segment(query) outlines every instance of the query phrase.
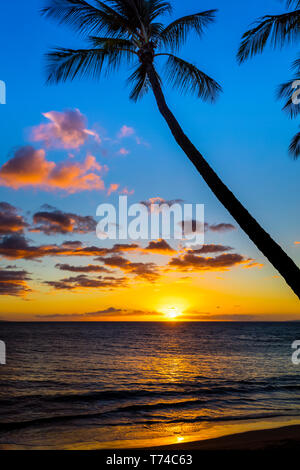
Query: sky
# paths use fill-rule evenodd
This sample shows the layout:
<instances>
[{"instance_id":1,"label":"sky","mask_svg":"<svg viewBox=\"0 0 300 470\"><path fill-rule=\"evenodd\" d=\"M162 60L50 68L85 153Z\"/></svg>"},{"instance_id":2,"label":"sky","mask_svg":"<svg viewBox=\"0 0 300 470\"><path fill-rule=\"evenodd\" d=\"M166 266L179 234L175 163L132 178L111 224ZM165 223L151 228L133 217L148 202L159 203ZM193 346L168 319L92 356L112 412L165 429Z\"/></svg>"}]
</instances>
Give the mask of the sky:
<instances>
[{"instance_id":1,"label":"sky","mask_svg":"<svg viewBox=\"0 0 300 470\"><path fill-rule=\"evenodd\" d=\"M126 79L131 71L122 68L117 74L96 81L85 79L58 85L46 85L45 54L52 46L81 47L86 43L71 30L41 17L39 11L45 2L37 0L5 2L0 20L1 52L0 80L6 81L8 103L0 106L1 131L0 164L0 292L1 298L0 319L17 321L180 320L292 320L300 318L299 300L217 200L175 142L159 113L151 92L138 103L130 102ZM300 163L291 159L287 151L291 137L298 131L298 125L284 114L275 96L277 85L291 78L290 66L297 54L297 48L291 45L277 51L267 48L265 53L239 66L235 58L240 38L254 20L266 14L276 14L284 11L284 2L272 0L246 2L213 0L180 2L175 0L173 18L212 8L218 9L216 22L209 27L203 38L191 35L179 54L218 81L224 91L213 106L164 86L167 101L185 131L223 180L252 214L295 261L299 265L300 257L299 185ZM116 246L120 241L100 241L96 236L97 206L103 203L118 205L119 195L127 195L130 204L154 199L205 204L205 244L201 252L190 253L175 241L125 241L123 247Z\"/></svg>"}]
</instances>

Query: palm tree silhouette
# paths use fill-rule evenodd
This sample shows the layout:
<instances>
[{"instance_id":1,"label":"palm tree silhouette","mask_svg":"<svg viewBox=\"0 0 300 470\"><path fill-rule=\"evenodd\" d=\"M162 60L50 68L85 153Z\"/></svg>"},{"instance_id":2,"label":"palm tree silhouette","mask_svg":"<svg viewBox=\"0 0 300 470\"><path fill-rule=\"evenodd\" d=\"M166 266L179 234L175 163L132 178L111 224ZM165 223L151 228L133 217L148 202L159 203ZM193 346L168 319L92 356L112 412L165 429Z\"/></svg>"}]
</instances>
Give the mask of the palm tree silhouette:
<instances>
[{"instance_id":1,"label":"palm tree silhouette","mask_svg":"<svg viewBox=\"0 0 300 470\"><path fill-rule=\"evenodd\" d=\"M118 69L122 65L135 65L135 69L128 79L131 89L130 98L135 101L142 97L149 90L153 91L159 110L170 129L176 141L196 168L215 195L259 249L281 274L297 296L300 298L300 270L293 261L257 222L222 181L185 134L167 104L162 89L162 80L157 70L157 61L159 57L166 58L163 68L167 81L183 92L191 92L200 98L214 102L222 87L218 83L192 64L175 55L178 50L185 42L189 32L193 31L201 36L208 25L214 21L216 10L209 10L180 18L165 26L161 21L161 16L172 12L171 2L160 0L94 0L94 5L82 0L48 0L48 4L42 11L42 15L56 20L61 24L70 25L78 32L86 36L90 47L77 50L62 48L56 48L47 54L48 64L48 83L63 82L70 78L91 76L96 79L105 68L106 74Z\"/></svg>"},{"instance_id":2,"label":"palm tree silhouette","mask_svg":"<svg viewBox=\"0 0 300 470\"><path fill-rule=\"evenodd\" d=\"M286 44L292 43L298 40L300 35L300 1L296 0L286 0L286 6L289 11L283 14L277 15L268 15L261 18L254 24L252 28L243 35L242 40L237 56L239 63L242 63L255 55L263 52L268 42L275 48L277 47L281 48ZM296 83L300 78L300 59L296 59L291 68L295 70L295 77L279 86L277 93L279 99L283 99L285 103L283 110L287 112L292 119L300 113L300 106L294 102L293 95L300 82ZM297 159L300 155L300 131L292 138L289 148L289 152L293 158ZM290 10L295 7L297 10Z\"/></svg>"}]
</instances>

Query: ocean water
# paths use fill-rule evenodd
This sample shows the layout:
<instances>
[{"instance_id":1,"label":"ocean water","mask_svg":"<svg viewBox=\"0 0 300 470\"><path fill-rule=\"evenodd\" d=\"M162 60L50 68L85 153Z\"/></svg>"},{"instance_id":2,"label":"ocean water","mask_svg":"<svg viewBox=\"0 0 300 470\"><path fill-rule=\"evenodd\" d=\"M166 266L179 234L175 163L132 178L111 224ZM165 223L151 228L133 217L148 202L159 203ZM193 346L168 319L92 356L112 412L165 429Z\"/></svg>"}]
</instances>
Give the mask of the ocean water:
<instances>
[{"instance_id":1,"label":"ocean water","mask_svg":"<svg viewBox=\"0 0 300 470\"><path fill-rule=\"evenodd\" d=\"M292 342L300 339L300 323L168 323L0 323L0 339L7 343L7 365L0 365L0 448L39 448L68 449L117 448L179 442L224 434L245 427L267 427L279 422L300 422L300 366L292 365Z\"/></svg>"}]
</instances>

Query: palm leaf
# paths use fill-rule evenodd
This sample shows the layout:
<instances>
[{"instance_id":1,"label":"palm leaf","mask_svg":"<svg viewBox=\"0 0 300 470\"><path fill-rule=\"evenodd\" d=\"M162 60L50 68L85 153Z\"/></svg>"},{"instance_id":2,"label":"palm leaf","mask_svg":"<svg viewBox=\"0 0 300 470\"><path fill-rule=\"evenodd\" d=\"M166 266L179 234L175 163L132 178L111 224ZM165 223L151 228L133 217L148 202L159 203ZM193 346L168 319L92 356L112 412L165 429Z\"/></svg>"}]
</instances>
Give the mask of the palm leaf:
<instances>
[{"instance_id":1,"label":"palm leaf","mask_svg":"<svg viewBox=\"0 0 300 470\"><path fill-rule=\"evenodd\" d=\"M298 9L300 6L300 1L298 0L286 0L286 4L287 8L291 8L292 7Z\"/></svg>"},{"instance_id":2,"label":"palm leaf","mask_svg":"<svg viewBox=\"0 0 300 470\"><path fill-rule=\"evenodd\" d=\"M134 57L138 54L140 62L146 57L155 57L154 49L164 44L172 48L177 48L181 42L185 41L188 33L193 30L198 34L202 34L205 27L214 20L216 10L211 10L180 18L165 28L161 23L154 20L160 15L171 12L171 2L160 0L108 0L104 1L94 0L94 6L84 0L48 0L48 6L43 9L43 15L57 19L59 23L66 23L72 25L77 30L86 34L92 32L88 37L91 49L76 49L56 48L47 55L48 61L48 82L59 82L86 76L98 78L105 67L106 74L115 70L124 62L130 65ZM214 101L221 89L220 85L193 65L171 54L156 54L168 56L165 69L169 81L183 92L191 92L205 100ZM149 89L149 80L145 64L140 63L127 80L133 87L129 98L135 101L144 95Z\"/></svg>"},{"instance_id":3,"label":"palm leaf","mask_svg":"<svg viewBox=\"0 0 300 470\"><path fill-rule=\"evenodd\" d=\"M300 107L299 103L298 105L293 102L293 95L296 90L294 83L298 80L295 76L295 78L290 80L287 82L282 84L278 87L277 94L278 99L281 99L285 101L284 105L283 110L288 113L291 118L295 118L299 113L300 111Z\"/></svg>"},{"instance_id":4,"label":"palm leaf","mask_svg":"<svg viewBox=\"0 0 300 470\"><path fill-rule=\"evenodd\" d=\"M57 20L59 24L66 24L73 27L77 32L84 34L89 34L93 33L100 34L101 32L112 37L128 35L130 25L127 19L122 16L107 5L97 0L98 9L84 0L48 0L48 5L41 10L41 15Z\"/></svg>"},{"instance_id":5,"label":"palm leaf","mask_svg":"<svg viewBox=\"0 0 300 470\"><path fill-rule=\"evenodd\" d=\"M89 42L93 48L98 48L109 50L117 49L120 50L126 50L131 53L135 53L136 47L136 45L130 40L121 38L99 37L95 36L91 36L88 38Z\"/></svg>"},{"instance_id":6,"label":"palm leaf","mask_svg":"<svg viewBox=\"0 0 300 470\"><path fill-rule=\"evenodd\" d=\"M191 15L185 16L176 20L170 24L161 32L160 37L160 41L162 45L171 49L171 51L176 51L181 46L185 43L187 36L191 31L195 31L198 35L202 35L205 27L206 27L215 20L215 14L217 10L211 10Z\"/></svg>"},{"instance_id":7,"label":"palm leaf","mask_svg":"<svg viewBox=\"0 0 300 470\"><path fill-rule=\"evenodd\" d=\"M248 31L243 35L242 40L237 56L239 63L243 62L249 58L263 51L269 39L272 46L275 47L281 47L285 44L293 41L300 36L300 11L295 11L284 14L275 16L265 16L255 23L255 27Z\"/></svg>"},{"instance_id":8,"label":"palm leaf","mask_svg":"<svg viewBox=\"0 0 300 470\"><path fill-rule=\"evenodd\" d=\"M110 4L114 11L118 13L121 17L126 19L127 23L131 25L131 31L135 31L140 28L141 24L141 19L145 12L143 12L144 8L144 0L107 0L107 3ZM97 2L100 0L96 0Z\"/></svg>"},{"instance_id":9,"label":"palm leaf","mask_svg":"<svg viewBox=\"0 0 300 470\"><path fill-rule=\"evenodd\" d=\"M103 68L104 62L106 62L106 68L105 73L107 74L116 69L120 64L121 59L129 61L132 57L128 55L128 52L116 49L111 50L103 49L84 49L76 50L61 48L57 48L47 54L48 65L47 66L47 83L55 83L64 82L67 80L73 80L78 77L86 77L99 78Z\"/></svg>"},{"instance_id":10,"label":"palm leaf","mask_svg":"<svg viewBox=\"0 0 300 470\"><path fill-rule=\"evenodd\" d=\"M299 158L300 154L300 132L293 137L289 147L289 152L290 154L295 160Z\"/></svg>"},{"instance_id":11,"label":"palm leaf","mask_svg":"<svg viewBox=\"0 0 300 470\"><path fill-rule=\"evenodd\" d=\"M151 22L152 23L157 17L166 14L171 14L172 12L172 8L171 3L166 1L160 0L149 0L147 3L149 22Z\"/></svg>"},{"instance_id":12,"label":"palm leaf","mask_svg":"<svg viewBox=\"0 0 300 470\"><path fill-rule=\"evenodd\" d=\"M201 71L194 65L182 59L171 54L162 54L168 56L168 59L165 65L166 78L173 86L177 88L183 93L189 93L196 94L197 96L205 101L209 100L213 102L215 101L218 95L222 90L221 86L217 82Z\"/></svg>"},{"instance_id":13,"label":"palm leaf","mask_svg":"<svg viewBox=\"0 0 300 470\"><path fill-rule=\"evenodd\" d=\"M161 15L172 12L172 8L171 3L163 0L107 0L107 4L108 3L113 6L115 10L126 17L138 16L140 19L144 20L148 19L149 22L153 21L156 18Z\"/></svg>"},{"instance_id":14,"label":"palm leaf","mask_svg":"<svg viewBox=\"0 0 300 470\"><path fill-rule=\"evenodd\" d=\"M298 71L297 72L299 75L300 73L300 58L297 58L292 64L292 70Z\"/></svg>"},{"instance_id":15,"label":"palm leaf","mask_svg":"<svg viewBox=\"0 0 300 470\"><path fill-rule=\"evenodd\" d=\"M130 94L130 99L136 102L140 99L149 91L150 87L150 86L147 74L146 66L142 63L130 76L127 81L128 85L133 85L133 87Z\"/></svg>"}]
</instances>

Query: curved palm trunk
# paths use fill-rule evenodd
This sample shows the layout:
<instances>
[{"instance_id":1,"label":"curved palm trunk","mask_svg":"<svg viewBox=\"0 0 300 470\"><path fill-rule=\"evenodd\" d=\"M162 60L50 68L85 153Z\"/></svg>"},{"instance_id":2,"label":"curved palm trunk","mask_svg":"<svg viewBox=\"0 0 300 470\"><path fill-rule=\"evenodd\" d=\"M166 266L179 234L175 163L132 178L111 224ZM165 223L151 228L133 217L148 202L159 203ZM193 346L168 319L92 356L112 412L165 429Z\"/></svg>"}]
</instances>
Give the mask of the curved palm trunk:
<instances>
[{"instance_id":1,"label":"curved palm trunk","mask_svg":"<svg viewBox=\"0 0 300 470\"><path fill-rule=\"evenodd\" d=\"M196 168L215 195L258 248L283 277L287 283L298 297L300 300L300 270L293 261L259 224L251 215L222 181L187 137L169 108L164 97L159 81L152 63L148 63L147 68L148 75L156 100L159 110L166 121L176 141Z\"/></svg>"}]
</instances>

